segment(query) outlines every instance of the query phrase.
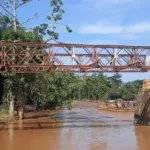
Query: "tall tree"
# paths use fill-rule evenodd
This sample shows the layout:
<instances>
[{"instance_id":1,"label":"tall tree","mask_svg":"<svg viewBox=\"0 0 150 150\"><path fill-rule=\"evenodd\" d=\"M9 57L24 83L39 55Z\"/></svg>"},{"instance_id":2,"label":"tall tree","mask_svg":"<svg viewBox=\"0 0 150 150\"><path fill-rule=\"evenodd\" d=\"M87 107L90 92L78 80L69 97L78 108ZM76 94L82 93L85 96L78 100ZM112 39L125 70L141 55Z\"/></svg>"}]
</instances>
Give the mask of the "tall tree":
<instances>
[{"instance_id":1,"label":"tall tree","mask_svg":"<svg viewBox=\"0 0 150 150\"><path fill-rule=\"evenodd\" d=\"M49 15L45 16L44 15L45 19L47 18L48 23L43 23L31 29L37 32L41 35L43 36L47 35L50 37L46 40L48 41L54 39L58 39L59 34L56 31L56 25L61 25L65 26L67 31L69 32L73 32L72 31L69 27L70 26L64 25L58 22L59 21L62 19L63 15L65 12L63 8L63 4L62 0L50 0L50 4L49 2L51 12ZM0 0L1 13L4 15L6 15L11 19L12 23L12 25L14 33L15 34L19 33L18 29L23 26L25 26L26 23L33 19L39 18L42 17L38 12L34 14L29 18L23 22L20 22L18 16L19 11L17 11L23 7L21 6L23 6L35 0L4 0L6 1ZM18 38L19 39L11 39L14 40L22 40ZM13 34L12 31L11 34ZM17 38L16 36L15 38Z\"/></svg>"},{"instance_id":2,"label":"tall tree","mask_svg":"<svg viewBox=\"0 0 150 150\"><path fill-rule=\"evenodd\" d=\"M121 87L123 82L122 83L121 76L121 75L117 73L112 76L108 78L109 82L111 86L111 87L116 88L120 88Z\"/></svg>"},{"instance_id":3,"label":"tall tree","mask_svg":"<svg viewBox=\"0 0 150 150\"><path fill-rule=\"evenodd\" d=\"M30 20L41 16L37 13L35 14L23 22L20 22L18 15L19 11L17 10L20 9L25 5L30 2L35 0L5 0L7 1L0 0L0 5L1 9L0 10L2 15L5 16L5 26L1 26L2 31L1 35L1 39L5 40L16 41L27 41L44 42L44 39L43 41L43 37L47 35L48 39L45 42L49 42L47 41L54 39L58 39L59 34L56 31L56 24L62 19L63 15L65 12L62 7L63 7L63 3L62 0L50 0L50 6L51 14L47 16L45 16L49 22L40 24L32 29L31 31L27 31L26 27L25 29L25 24L30 21ZM19 92L18 91L22 89L22 92L24 88L25 89L23 81L25 81L24 76L16 75L18 74L12 74L10 80L7 80L7 85L8 85L6 89L10 92L8 94L6 97L10 99L10 116L13 116L14 104L14 99L20 99L18 98L22 97L15 92L23 94L21 91ZM65 25L68 32L72 32L72 30L66 25ZM12 52L15 53L15 49L13 49ZM18 87L14 89L14 85ZM2 20L4 18L1 18L1 22ZM2 30L5 29L6 27L6 30Z\"/></svg>"},{"instance_id":4,"label":"tall tree","mask_svg":"<svg viewBox=\"0 0 150 150\"><path fill-rule=\"evenodd\" d=\"M122 98L125 100L135 100L136 98L137 93L138 91L142 86L142 80L135 80L137 81L129 82L125 83L122 87Z\"/></svg>"}]
</instances>

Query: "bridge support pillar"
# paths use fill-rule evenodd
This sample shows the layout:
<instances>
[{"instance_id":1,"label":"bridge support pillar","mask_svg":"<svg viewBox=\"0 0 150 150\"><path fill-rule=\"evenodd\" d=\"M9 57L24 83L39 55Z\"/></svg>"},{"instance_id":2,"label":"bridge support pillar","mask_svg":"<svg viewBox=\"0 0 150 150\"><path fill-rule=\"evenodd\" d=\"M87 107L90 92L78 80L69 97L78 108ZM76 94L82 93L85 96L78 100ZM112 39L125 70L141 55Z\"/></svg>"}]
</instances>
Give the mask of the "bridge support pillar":
<instances>
[{"instance_id":1,"label":"bridge support pillar","mask_svg":"<svg viewBox=\"0 0 150 150\"><path fill-rule=\"evenodd\" d=\"M138 125L150 125L150 91L140 91L137 96L136 108L135 110L134 119L134 123Z\"/></svg>"}]
</instances>

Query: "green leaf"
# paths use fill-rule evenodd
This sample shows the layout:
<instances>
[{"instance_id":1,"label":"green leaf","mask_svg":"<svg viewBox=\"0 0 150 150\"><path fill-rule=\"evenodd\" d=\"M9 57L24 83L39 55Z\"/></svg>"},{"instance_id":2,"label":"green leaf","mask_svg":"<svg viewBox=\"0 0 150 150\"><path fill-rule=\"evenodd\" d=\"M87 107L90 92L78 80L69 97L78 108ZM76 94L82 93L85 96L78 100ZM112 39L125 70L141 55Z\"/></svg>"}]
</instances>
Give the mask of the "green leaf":
<instances>
[{"instance_id":1,"label":"green leaf","mask_svg":"<svg viewBox=\"0 0 150 150\"><path fill-rule=\"evenodd\" d=\"M72 31L69 26L66 25L66 30L71 33Z\"/></svg>"},{"instance_id":2,"label":"green leaf","mask_svg":"<svg viewBox=\"0 0 150 150\"><path fill-rule=\"evenodd\" d=\"M50 20L51 20L51 16L47 16L47 19Z\"/></svg>"}]
</instances>

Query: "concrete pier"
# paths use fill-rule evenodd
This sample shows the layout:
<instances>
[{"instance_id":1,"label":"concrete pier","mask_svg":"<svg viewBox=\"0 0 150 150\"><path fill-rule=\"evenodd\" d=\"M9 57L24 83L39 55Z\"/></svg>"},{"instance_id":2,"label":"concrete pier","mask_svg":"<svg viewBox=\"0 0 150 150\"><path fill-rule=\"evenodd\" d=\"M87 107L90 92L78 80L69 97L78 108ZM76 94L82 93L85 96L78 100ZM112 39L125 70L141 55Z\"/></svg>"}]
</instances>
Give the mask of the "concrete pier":
<instances>
[{"instance_id":1,"label":"concrete pier","mask_svg":"<svg viewBox=\"0 0 150 150\"><path fill-rule=\"evenodd\" d=\"M150 125L150 90L146 90L146 91L142 89L138 92L137 97L136 106L134 118L134 123L138 125Z\"/></svg>"}]
</instances>

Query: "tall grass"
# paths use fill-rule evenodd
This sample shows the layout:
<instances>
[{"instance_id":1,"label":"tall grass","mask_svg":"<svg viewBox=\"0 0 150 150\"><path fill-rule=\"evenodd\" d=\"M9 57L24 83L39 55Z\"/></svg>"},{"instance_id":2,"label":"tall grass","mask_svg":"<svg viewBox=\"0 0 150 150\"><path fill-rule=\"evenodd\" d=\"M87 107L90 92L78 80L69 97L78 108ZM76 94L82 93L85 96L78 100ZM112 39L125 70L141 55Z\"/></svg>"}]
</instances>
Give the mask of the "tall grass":
<instances>
[{"instance_id":1,"label":"tall grass","mask_svg":"<svg viewBox=\"0 0 150 150\"><path fill-rule=\"evenodd\" d=\"M7 106L2 106L4 105L0 106L0 120L3 121L8 121L9 119L9 112Z\"/></svg>"}]
</instances>

